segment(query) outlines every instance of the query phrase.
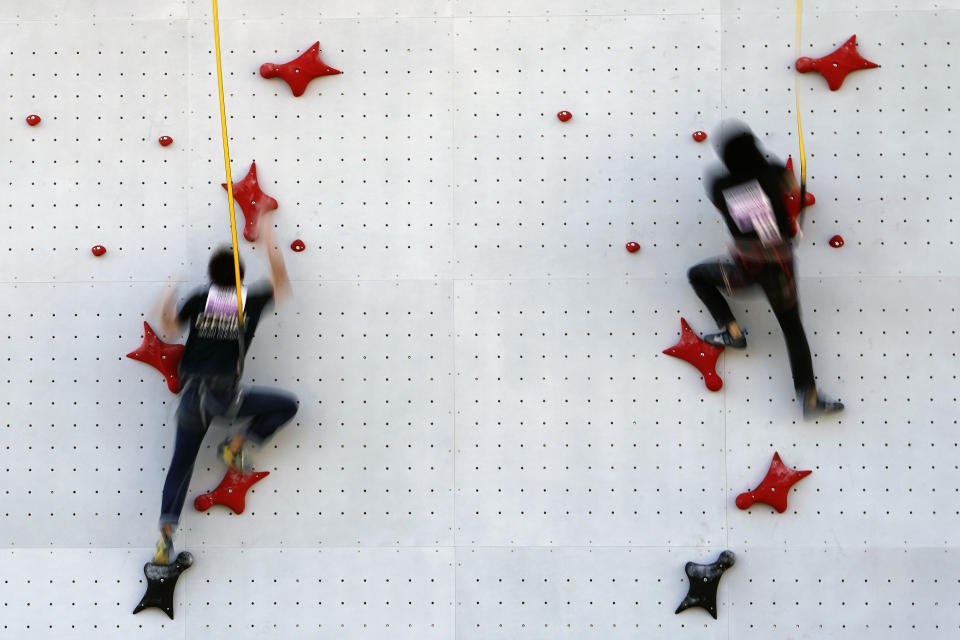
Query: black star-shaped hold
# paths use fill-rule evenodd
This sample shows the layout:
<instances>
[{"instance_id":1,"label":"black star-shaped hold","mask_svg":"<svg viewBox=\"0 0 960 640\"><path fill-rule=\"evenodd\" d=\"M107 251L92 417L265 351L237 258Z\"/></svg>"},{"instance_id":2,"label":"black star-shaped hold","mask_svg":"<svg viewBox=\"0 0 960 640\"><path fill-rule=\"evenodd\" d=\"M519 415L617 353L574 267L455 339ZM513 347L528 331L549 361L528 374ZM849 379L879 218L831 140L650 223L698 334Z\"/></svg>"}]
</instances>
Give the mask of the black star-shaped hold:
<instances>
[{"instance_id":1,"label":"black star-shaped hold","mask_svg":"<svg viewBox=\"0 0 960 640\"><path fill-rule=\"evenodd\" d=\"M715 562L708 564L700 564L689 561L684 567L689 580L689 589L687 595L678 607L675 613L679 613L691 607L701 607L705 609L716 619L717 615L716 597L720 579L725 571L735 564L735 554L728 550L722 552Z\"/></svg>"},{"instance_id":2,"label":"black star-shaped hold","mask_svg":"<svg viewBox=\"0 0 960 640\"><path fill-rule=\"evenodd\" d=\"M149 607L154 607L162 609L170 619L174 619L173 610L173 600L176 583L181 574L193 564L193 556L188 552L180 552L173 563L164 565L152 563L146 563L144 567L144 573L148 582L147 591L133 612L135 614Z\"/></svg>"}]
</instances>

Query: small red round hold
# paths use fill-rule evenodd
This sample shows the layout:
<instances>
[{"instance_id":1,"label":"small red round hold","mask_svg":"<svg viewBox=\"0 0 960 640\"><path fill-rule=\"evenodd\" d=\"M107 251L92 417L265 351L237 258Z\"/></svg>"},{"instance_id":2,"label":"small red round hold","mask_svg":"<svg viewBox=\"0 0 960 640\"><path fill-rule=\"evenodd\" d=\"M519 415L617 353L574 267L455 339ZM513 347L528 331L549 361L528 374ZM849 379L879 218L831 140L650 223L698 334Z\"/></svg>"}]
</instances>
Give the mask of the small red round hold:
<instances>
[{"instance_id":1,"label":"small red round hold","mask_svg":"<svg viewBox=\"0 0 960 640\"><path fill-rule=\"evenodd\" d=\"M557 113L557 117L561 122L565 122L569 121L572 117L572 113L568 111L564 110Z\"/></svg>"},{"instance_id":2,"label":"small red round hold","mask_svg":"<svg viewBox=\"0 0 960 640\"><path fill-rule=\"evenodd\" d=\"M625 247L628 252L634 253L640 250L640 245L637 243L633 241L626 243Z\"/></svg>"},{"instance_id":3,"label":"small red round hold","mask_svg":"<svg viewBox=\"0 0 960 640\"><path fill-rule=\"evenodd\" d=\"M28 125L32 126L36 126L41 122L41 118L38 115L33 114L26 116L26 121Z\"/></svg>"},{"instance_id":4,"label":"small red round hold","mask_svg":"<svg viewBox=\"0 0 960 640\"><path fill-rule=\"evenodd\" d=\"M291 249L296 252L301 252L305 250L305 245L302 240L298 239L291 244Z\"/></svg>"},{"instance_id":5,"label":"small red round hold","mask_svg":"<svg viewBox=\"0 0 960 640\"><path fill-rule=\"evenodd\" d=\"M692 134L692 138L697 142L702 142L708 138L706 132L697 130Z\"/></svg>"},{"instance_id":6,"label":"small red round hold","mask_svg":"<svg viewBox=\"0 0 960 640\"><path fill-rule=\"evenodd\" d=\"M98 257L104 255L106 252L106 248L101 245L96 245L91 248L93 255Z\"/></svg>"},{"instance_id":7,"label":"small red round hold","mask_svg":"<svg viewBox=\"0 0 960 640\"><path fill-rule=\"evenodd\" d=\"M173 143L172 137L164 135L164 136L159 137L158 141L160 145L166 147Z\"/></svg>"},{"instance_id":8,"label":"small red round hold","mask_svg":"<svg viewBox=\"0 0 960 640\"><path fill-rule=\"evenodd\" d=\"M839 235L834 235L829 241L830 246L835 248L839 248L844 246L844 239Z\"/></svg>"}]
</instances>

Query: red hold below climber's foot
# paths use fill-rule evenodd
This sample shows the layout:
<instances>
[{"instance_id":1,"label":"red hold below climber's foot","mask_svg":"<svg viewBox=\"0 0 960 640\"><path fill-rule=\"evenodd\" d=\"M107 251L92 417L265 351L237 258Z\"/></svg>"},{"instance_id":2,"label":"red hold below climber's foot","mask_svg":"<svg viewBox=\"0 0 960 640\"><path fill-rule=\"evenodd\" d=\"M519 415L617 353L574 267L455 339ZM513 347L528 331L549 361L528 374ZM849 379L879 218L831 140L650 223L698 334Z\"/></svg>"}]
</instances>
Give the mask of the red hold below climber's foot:
<instances>
[{"instance_id":1,"label":"red hold below climber's foot","mask_svg":"<svg viewBox=\"0 0 960 640\"><path fill-rule=\"evenodd\" d=\"M742 510L748 509L755 503L764 503L774 508L777 512L782 513L787 509L787 500L791 487L801 479L813 472L809 470L793 470L784 465L778 453L776 451L766 475L760 485L751 491L740 494L736 499L736 505Z\"/></svg>"},{"instance_id":2,"label":"red hold below climber's foot","mask_svg":"<svg viewBox=\"0 0 960 640\"><path fill-rule=\"evenodd\" d=\"M223 505L228 507L238 514L244 512L246 493L252 485L269 475L269 472L244 472L233 468L229 468L220 483L213 491L197 496L194 502L195 508L199 511L205 511L215 505Z\"/></svg>"},{"instance_id":3,"label":"red hold below climber's foot","mask_svg":"<svg viewBox=\"0 0 960 640\"><path fill-rule=\"evenodd\" d=\"M685 319L681 318L682 335L680 341L670 348L666 349L663 353L685 360L697 368L703 376L706 387L712 391L717 391L722 388L723 383L720 377L716 372L716 361L725 348L712 345L702 340L694 333Z\"/></svg>"}]
</instances>

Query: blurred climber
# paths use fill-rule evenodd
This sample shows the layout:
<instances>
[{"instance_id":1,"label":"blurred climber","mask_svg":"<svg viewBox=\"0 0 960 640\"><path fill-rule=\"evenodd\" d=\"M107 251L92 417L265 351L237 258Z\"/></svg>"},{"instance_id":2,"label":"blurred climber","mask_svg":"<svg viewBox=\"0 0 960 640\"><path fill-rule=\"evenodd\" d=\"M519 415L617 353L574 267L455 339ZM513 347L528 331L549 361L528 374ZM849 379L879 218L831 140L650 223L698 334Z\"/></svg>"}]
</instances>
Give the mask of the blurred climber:
<instances>
[{"instance_id":1,"label":"blurred climber","mask_svg":"<svg viewBox=\"0 0 960 640\"><path fill-rule=\"evenodd\" d=\"M286 392L239 385L244 358L264 309L273 302L278 303L290 293L290 285L283 259L274 241L272 215L266 213L261 221L261 245L267 252L271 275L270 281L250 288L242 287L244 319L242 326L238 321L235 267L232 249L226 248L214 252L208 268L211 285L193 294L176 311L174 303L175 288L170 287L162 304L163 331L167 335L177 335L184 324L189 326L188 336L179 366L182 389L177 418L176 442L163 489L160 520L160 537L153 562L167 565L172 554L172 537L183 507L195 460L208 427L215 417L251 419L246 426L219 445L217 454L230 467L243 471L250 468L243 446L248 440L260 444L294 416L297 410L297 398ZM243 280L243 267L241 263L239 279Z\"/></svg>"},{"instance_id":2,"label":"blurred climber","mask_svg":"<svg viewBox=\"0 0 960 640\"><path fill-rule=\"evenodd\" d=\"M805 418L843 410L842 404L819 394L815 383L810 350L801 322L791 239L801 235L796 221L788 213L786 197L799 189L793 174L782 165L768 160L758 146L754 135L744 124L725 122L718 146L718 153L727 169L708 176L708 194L722 215L734 240L729 258L715 258L692 267L688 273L691 285L722 331L704 336L704 340L714 345L742 349L746 348L746 337L719 289L730 295L750 285L758 285L762 288L783 331L797 394Z\"/></svg>"}]
</instances>

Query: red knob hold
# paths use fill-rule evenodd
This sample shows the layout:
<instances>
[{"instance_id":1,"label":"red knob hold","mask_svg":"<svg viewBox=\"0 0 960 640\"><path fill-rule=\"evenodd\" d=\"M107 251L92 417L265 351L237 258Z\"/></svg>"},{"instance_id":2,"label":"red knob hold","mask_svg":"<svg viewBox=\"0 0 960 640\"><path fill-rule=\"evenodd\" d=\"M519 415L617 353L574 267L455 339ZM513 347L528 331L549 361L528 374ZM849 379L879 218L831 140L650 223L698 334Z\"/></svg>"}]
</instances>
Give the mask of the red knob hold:
<instances>
[{"instance_id":1,"label":"red knob hold","mask_svg":"<svg viewBox=\"0 0 960 640\"><path fill-rule=\"evenodd\" d=\"M302 240L298 239L291 243L291 249L296 252L301 252L305 250L305 245Z\"/></svg>"},{"instance_id":2,"label":"red knob hold","mask_svg":"<svg viewBox=\"0 0 960 640\"><path fill-rule=\"evenodd\" d=\"M33 114L26 116L26 121L28 125L32 126L36 126L41 122L41 118L38 115Z\"/></svg>"},{"instance_id":3,"label":"red knob hold","mask_svg":"<svg viewBox=\"0 0 960 640\"><path fill-rule=\"evenodd\" d=\"M692 134L692 138L697 142L702 142L707 139L707 134L703 131L698 130Z\"/></svg>"},{"instance_id":4,"label":"red knob hold","mask_svg":"<svg viewBox=\"0 0 960 640\"><path fill-rule=\"evenodd\" d=\"M172 137L164 135L164 136L159 137L158 141L160 145L166 147L173 143Z\"/></svg>"},{"instance_id":5,"label":"red knob hold","mask_svg":"<svg viewBox=\"0 0 960 640\"><path fill-rule=\"evenodd\" d=\"M830 246L835 248L839 248L844 246L844 239L839 235L834 235L829 241Z\"/></svg>"},{"instance_id":6,"label":"red knob hold","mask_svg":"<svg viewBox=\"0 0 960 640\"><path fill-rule=\"evenodd\" d=\"M91 248L93 255L98 257L104 255L106 252L106 248L101 245L96 245Z\"/></svg>"},{"instance_id":7,"label":"red knob hold","mask_svg":"<svg viewBox=\"0 0 960 640\"><path fill-rule=\"evenodd\" d=\"M572 113L568 111L564 110L557 113L557 117L561 122L565 122L569 121L572 117Z\"/></svg>"},{"instance_id":8,"label":"red knob hold","mask_svg":"<svg viewBox=\"0 0 960 640\"><path fill-rule=\"evenodd\" d=\"M625 247L628 252L634 253L640 250L640 245L637 243L633 241L626 243Z\"/></svg>"}]
</instances>

